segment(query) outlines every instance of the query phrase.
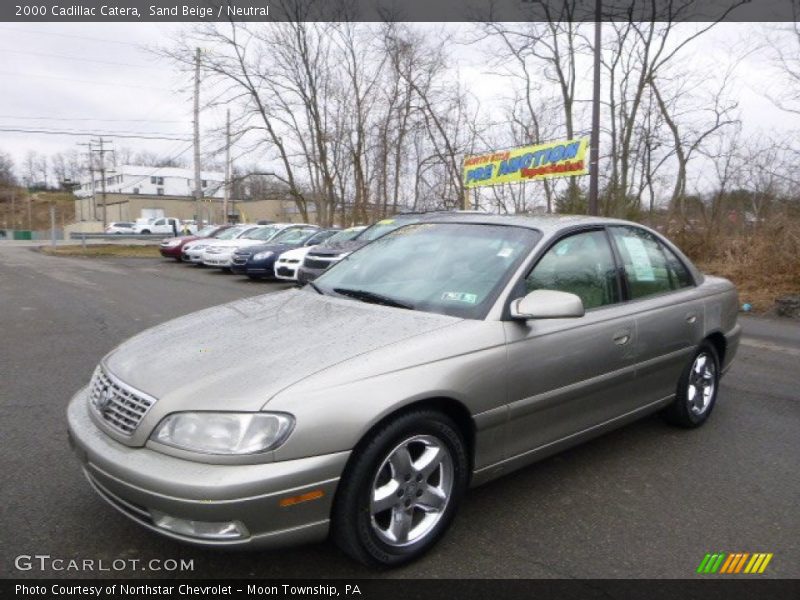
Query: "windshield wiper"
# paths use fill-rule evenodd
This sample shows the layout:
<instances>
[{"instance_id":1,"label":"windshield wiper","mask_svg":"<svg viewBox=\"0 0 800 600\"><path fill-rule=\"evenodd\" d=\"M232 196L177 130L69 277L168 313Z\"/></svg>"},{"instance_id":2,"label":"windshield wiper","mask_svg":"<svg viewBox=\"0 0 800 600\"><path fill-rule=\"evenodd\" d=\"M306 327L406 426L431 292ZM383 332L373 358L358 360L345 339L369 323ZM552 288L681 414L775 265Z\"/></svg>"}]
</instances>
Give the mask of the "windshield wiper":
<instances>
[{"instance_id":1,"label":"windshield wiper","mask_svg":"<svg viewBox=\"0 0 800 600\"><path fill-rule=\"evenodd\" d=\"M313 282L309 281L308 283L315 291L321 295L325 295L321 288L316 284Z\"/></svg>"},{"instance_id":2,"label":"windshield wiper","mask_svg":"<svg viewBox=\"0 0 800 600\"><path fill-rule=\"evenodd\" d=\"M366 302L388 306L413 310L413 305L379 294L365 290L352 289L346 288L334 288L333 291L340 295L347 296Z\"/></svg>"}]
</instances>

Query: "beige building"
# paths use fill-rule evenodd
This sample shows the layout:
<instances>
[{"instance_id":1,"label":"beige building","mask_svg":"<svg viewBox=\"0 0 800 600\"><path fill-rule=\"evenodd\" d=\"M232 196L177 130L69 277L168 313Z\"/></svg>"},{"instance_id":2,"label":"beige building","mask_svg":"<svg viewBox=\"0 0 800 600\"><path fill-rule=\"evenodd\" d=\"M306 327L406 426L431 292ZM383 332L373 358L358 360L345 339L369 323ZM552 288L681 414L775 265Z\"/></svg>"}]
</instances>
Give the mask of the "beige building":
<instances>
[{"instance_id":1,"label":"beige building","mask_svg":"<svg viewBox=\"0 0 800 600\"><path fill-rule=\"evenodd\" d=\"M163 211L163 216L186 220L197 219L195 199L191 197L179 196L116 193L107 193L105 198L106 222L123 221L133 221L144 216L159 214L153 211ZM229 201L229 220L233 222L255 222L259 220L268 220L282 222L300 222L300 216L293 201L278 199L263 199L261 200L239 201ZM76 225L82 223L103 222L103 201L100 193L93 196L75 199L75 213ZM223 223L223 201L218 198L203 198L200 219L207 222Z\"/></svg>"}]
</instances>

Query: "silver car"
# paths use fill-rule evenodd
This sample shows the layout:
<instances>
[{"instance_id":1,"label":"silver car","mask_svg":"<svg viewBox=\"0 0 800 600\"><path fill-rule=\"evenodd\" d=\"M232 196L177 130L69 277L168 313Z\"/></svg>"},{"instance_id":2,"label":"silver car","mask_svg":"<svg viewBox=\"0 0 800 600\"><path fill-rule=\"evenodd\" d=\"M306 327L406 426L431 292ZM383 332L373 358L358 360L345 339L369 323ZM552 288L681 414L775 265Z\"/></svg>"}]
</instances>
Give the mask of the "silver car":
<instances>
[{"instance_id":1,"label":"silver car","mask_svg":"<svg viewBox=\"0 0 800 600\"><path fill-rule=\"evenodd\" d=\"M740 340L736 291L728 280L701 274L674 245L650 229L626 221L576 217L515 218L474 215L439 216L399 229L351 254L308 287L241 300L191 314L141 333L105 356L87 387L76 393L68 408L70 438L90 484L111 506L149 529L178 540L213 546L267 548L331 538L351 557L372 565L397 565L421 555L445 533L468 486L478 485L657 410L677 426L696 428L709 418L717 399L720 377L731 365Z\"/></svg>"}]
</instances>

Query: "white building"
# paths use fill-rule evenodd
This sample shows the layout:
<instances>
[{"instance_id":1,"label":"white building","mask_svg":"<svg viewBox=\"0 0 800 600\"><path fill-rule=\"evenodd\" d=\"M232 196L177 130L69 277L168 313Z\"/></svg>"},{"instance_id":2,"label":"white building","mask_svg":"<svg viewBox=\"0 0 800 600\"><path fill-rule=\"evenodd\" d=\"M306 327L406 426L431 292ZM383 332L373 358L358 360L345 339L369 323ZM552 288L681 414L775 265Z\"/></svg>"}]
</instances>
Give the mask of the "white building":
<instances>
[{"instance_id":1,"label":"white building","mask_svg":"<svg viewBox=\"0 0 800 600\"><path fill-rule=\"evenodd\" d=\"M178 196L193 196L194 184L194 170L171 167L151 167L127 165L122 165L108 169L105 173L105 193ZM202 171L201 176L203 196L209 198L222 198L224 194L224 174L220 172L210 172ZM99 172L94 172L94 183L88 176L81 180L81 187L75 190L75 195L83 198L94 194L99 195L103 187Z\"/></svg>"}]
</instances>

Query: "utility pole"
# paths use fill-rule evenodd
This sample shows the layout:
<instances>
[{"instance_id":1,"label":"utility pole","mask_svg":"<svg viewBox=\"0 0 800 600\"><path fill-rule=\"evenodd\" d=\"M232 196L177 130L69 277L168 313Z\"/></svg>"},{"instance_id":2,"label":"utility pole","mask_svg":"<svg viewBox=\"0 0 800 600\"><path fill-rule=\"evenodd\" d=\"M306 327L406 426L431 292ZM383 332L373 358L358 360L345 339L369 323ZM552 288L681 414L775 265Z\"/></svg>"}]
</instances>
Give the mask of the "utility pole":
<instances>
[{"instance_id":1,"label":"utility pole","mask_svg":"<svg viewBox=\"0 0 800 600\"><path fill-rule=\"evenodd\" d=\"M200 47L196 48L195 61L194 98L193 116L194 134L194 189L197 225L198 230L202 227L201 208L202 191L201 176L200 153L199 103L200 89L200 68L201 52Z\"/></svg>"},{"instance_id":2,"label":"utility pole","mask_svg":"<svg viewBox=\"0 0 800 600\"><path fill-rule=\"evenodd\" d=\"M91 139L88 143L79 143L78 146L85 146L87 149L86 155L88 162L88 168L90 177L91 195L89 202L89 213L93 222L97 220L96 196L95 179L94 175L95 169L94 167L93 146ZM83 210L81 216L83 221Z\"/></svg>"},{"instance_id":3,"label":"utility pole","mask_svg":"<svg viewBox=\"0 0 800 600\"><path fill-rule=\"evenodd\" d=\"M51 201L49 209L50 211L51 235L51 246L56 246L56 224L55 211L55 207L52 201Z\"/></svg>"},{"instance_id":4,"label":"utility pole","mask_svg":"<svg viewBox=\"0 0 800 600\"><path fill-rule=\"evenodd\" d=\"M230 110L228 107L226 115L226 147L225 170L224 201L223 199L223 224L227 224L228 220L228 205L230 200L231 190L231 148L230 125Z\"/></svg>"},{"instance_id":5,"label":"utility pole","mask_svg":"<svg viewBox=\"0 0 800 600\"><path fill-rule=\"evenodd\" d=\"M105 154L112 151L106 148L105 144L110 143L110 140L107 140L100 136L96 141L92 140L92 144L94 144L97 148L90 148L90 153L95 152L99 154L99 163L101 190L102 206L102 222L103 230L105 231L107 224L107 207L106 184L106 167Z\"/></svg>"},{"instance_id":6,"label":"utility pole","mask_svg":"<svg viewBox=\"0 0 800 600\"><path fill-rule=\"evenodd\" d=\"M598 215L599 175L598 165L599 161L599 137L601 54L602 5L602 0L595 0L594 58L593 73L594 78L593 85L592 115L590 159L590 182L588 204L588 215Z\"/></svg>"}]
</instances>

